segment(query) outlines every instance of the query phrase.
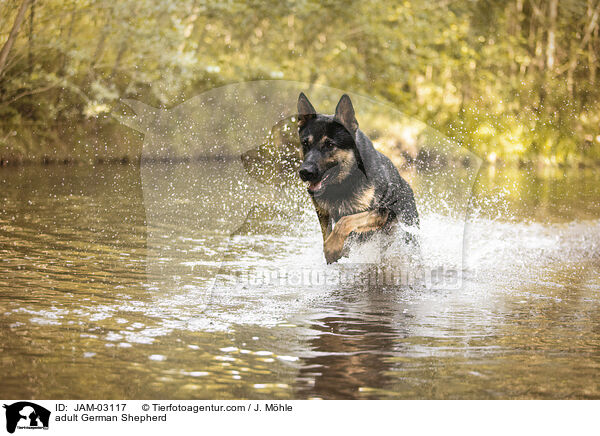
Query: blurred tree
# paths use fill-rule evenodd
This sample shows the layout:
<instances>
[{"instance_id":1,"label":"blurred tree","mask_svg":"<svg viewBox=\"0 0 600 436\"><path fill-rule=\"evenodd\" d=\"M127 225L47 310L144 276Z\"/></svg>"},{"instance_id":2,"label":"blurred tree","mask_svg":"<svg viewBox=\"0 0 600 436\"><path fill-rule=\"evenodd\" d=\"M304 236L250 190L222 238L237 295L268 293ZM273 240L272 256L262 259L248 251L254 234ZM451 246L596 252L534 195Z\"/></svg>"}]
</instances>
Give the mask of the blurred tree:
<instances>
[{"instance_id":1,"label":"blurred tree","mask_svg":"<svg viewBox=\"0 0 600 436\"><path fill-rule=\"evenodd\" d=\"M597 86L600 0L445 0L435 3L419 0L399 2L310 0L292 1L122 0L43 0L6 0L0 10L0 54L0 158L77 157L86 158L137 153L129 141L118 139L126 133L109 115L121 98L136 98L156 106L171 106L207 89L231 82L261 79L299 80L355 91L392 103L405 113L426 122L480 154L511 160L534 160L575 163L600 159L600 92Z\"/></svg>"},{"instance_id":2,"label":"blurred tree","mask_svg":"<svg viewBox=\"0 0 600 436\"><path fill-rule=\"evenodd\" d=\"M13 46L25 17L27 10L32 2L32 0L23 0L20 6L16 16L11 30L9 35L0 51L0 77L3 73L5 68L8 55Z\"/></svg>"}]
</instances>

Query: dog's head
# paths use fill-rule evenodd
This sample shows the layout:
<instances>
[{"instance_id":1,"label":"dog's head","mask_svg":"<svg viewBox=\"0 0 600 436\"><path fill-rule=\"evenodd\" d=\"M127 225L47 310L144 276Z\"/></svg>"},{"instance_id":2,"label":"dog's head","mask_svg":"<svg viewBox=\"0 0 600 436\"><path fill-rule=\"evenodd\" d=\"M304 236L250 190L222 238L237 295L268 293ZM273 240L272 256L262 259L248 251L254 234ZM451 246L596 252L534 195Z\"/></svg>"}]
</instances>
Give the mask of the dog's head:
<instances>
[{"instance_id":1,"label":"dog's head","mask_svg":"<svg viewBox=\"0 0 600 436\"><path fill-rule=\"evenodd\" d=\"M358 125L350 98L344 94L338 102L334 116L318 114L304 93L300 93L298 100L298 127L303 161L299 170L299 174L302 180L308 183L308 191L314 197L322 196L331 186L343 184L356 170L361 169L362 165L355 141Z\"/></svg>"}]
</instances>

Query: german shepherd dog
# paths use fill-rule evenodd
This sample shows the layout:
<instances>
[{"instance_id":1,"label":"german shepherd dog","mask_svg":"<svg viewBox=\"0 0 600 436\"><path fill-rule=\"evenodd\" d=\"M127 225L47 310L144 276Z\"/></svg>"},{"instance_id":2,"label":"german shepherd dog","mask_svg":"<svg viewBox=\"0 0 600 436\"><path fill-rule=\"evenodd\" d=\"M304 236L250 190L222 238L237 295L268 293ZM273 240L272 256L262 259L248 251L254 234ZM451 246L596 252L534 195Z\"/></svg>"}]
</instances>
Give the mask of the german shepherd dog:
<instances>
[{"instance_id":1,"label":"german shepherd dog","mask_svg":"<svg viewBox=\"0 0 600 436\"><path fill-rule=\"evenodd\" d=\"M368 137L359 129L350 97L344 94L339 101L333 116L318 114L304 93L300 93L298 100L298 127L303 161L299 170L299 177L308 184L308 191L315 207L322 231L326 263L336 262L344 253L344 245L349 236L361 242L372 236L376 231L391 234L399 222L409 226L418 226L419 219L412 189L388 158L376 150ZM418 244L412 234L405 233L407 243Z\"/></svg>"}]
</instances>

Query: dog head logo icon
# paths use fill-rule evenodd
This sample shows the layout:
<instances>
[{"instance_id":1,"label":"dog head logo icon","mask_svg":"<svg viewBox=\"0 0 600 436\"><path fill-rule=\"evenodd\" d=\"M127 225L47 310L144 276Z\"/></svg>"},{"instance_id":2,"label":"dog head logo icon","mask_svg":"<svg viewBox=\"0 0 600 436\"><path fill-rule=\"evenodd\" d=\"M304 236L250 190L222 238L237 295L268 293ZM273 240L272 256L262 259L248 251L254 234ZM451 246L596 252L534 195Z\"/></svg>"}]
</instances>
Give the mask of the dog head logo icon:
<instances>
[{"instance_id":1,"label":"dog head logo icon","mask_svg":"<svg viewBox=\"0 0 600 436\"><path fill-rule=\"evenodd\" d=\"M49 421L51 412L43 407L31 402L21 401L23 402L17 402L10 405L2 405L6 410L6 428L9 433L14 433L17 428L22 429L47 429L49 425Z\"/></svg>"}]
</instances>

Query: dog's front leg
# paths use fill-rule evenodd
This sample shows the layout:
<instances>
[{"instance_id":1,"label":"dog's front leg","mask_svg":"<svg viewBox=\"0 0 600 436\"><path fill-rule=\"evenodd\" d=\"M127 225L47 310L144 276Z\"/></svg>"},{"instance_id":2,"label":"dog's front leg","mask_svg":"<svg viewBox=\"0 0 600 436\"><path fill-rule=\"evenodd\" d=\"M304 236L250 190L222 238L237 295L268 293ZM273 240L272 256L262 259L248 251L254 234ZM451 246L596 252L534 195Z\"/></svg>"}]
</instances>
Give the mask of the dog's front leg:
<instances>
[{"instance_id":1,"label":"dog's front leg","mask_svg":"<svg viewBox=\"0 0 600 436\"><path fill-rule=\"evenodd\" d=\"M316 203L313 198L313 203L315 207L319 221L322 233L323 241L325 241L330 234L332 230L330 215L322 209L320 209Z\"/></svg>"},{"instance_id":2,"label":"dog's front leg","mask_svg":"<svg viewBox=\"0 0 600 436\"><path fill-rule=\"evenodd\" d=\"M341 256L345 241L351 232L361 233L376 230L382 227L386 222L389 212L384 210L372 210L342 217L336 224L333 230L324 242L324 252L327 263L332 263L338 260Z\"/></svg>"}]
</instances>

